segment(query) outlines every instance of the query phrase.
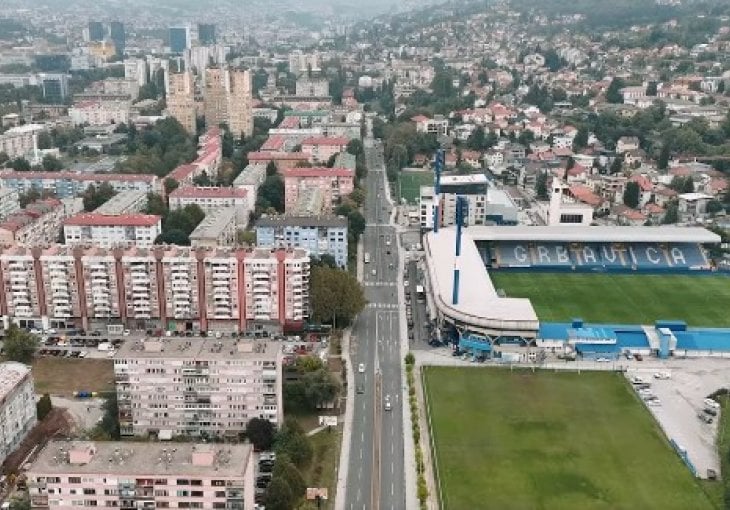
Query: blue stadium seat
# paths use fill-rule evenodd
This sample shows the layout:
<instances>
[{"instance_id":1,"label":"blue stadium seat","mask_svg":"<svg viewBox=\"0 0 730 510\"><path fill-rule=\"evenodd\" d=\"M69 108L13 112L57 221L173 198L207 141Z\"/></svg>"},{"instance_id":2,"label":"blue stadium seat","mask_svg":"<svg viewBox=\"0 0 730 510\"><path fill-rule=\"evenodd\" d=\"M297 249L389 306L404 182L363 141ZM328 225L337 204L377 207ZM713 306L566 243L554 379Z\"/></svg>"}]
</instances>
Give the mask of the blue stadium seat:
<instances>
[{"instance_id":1,"label":"blue stadium seat","mask_svg":"<svg viewBox=\"0 0 730 510\"><path fill-rule=\"evenodd\" d=\"M562 243L536 243L531 250L532 266L543 267L559 267L561 268L573 266L573 261L567 245Z\"/></svg>"},{"instance_id":2,"label":"blue stadium seat","mask_svg":"<svg viewBox=\"0 0 730 510\"><path fill-rule=\"evenodd\" d=\"M688 269L707 269L709 265L702 248L699 244L685 243L678 243L676 244L669 244L666 249L666 257L672 267Z\"/></svg>"},{"instance_id":3,"label":"blue stadium seat","mask_svg":"<svg viewBox=\"0 0 730 510\"><path fill-rule=\"evenodd\" d=\"M506 242L504 243L499 243L496 247L496 256L499 267L531 267L530 252L528 243L516 243Z\"/></svg>"},{"instance_id":4,"label":"blue stadium seat","mask_svg":"<svg viewBox=\"0 0 730 510\"><path fill-rule=\"evenodd\" d=\"M658 243L636 243L629 246L634 264L637 269L666 269L671 267L668 262L663 249Z\"/></svg>"},{"instance_id":5,"label":"blue stadium seat","mask_svg":"<svg viewBox=\"0 0 730 510\"><path fill-rule=\"evenodd\" d=\"M602 243L599 248L601 254L601 258L603 266L608 269L627 268L631 268L631 262L628 250L625 247L611 243Z\"/></svg>"},{"instance_id":6,"label":"blue stadium seat","mask_svg":"<svg viewBox=\"0 0 730 510\"><path fill-rule=\"evenodd\" d=\"M576 266L583 268L599 268L603 266L602 260L599 247L601 245L588 243L574 243L574 246L572 250L573 258L575 260Z\"/></svg>"}]
</instances>

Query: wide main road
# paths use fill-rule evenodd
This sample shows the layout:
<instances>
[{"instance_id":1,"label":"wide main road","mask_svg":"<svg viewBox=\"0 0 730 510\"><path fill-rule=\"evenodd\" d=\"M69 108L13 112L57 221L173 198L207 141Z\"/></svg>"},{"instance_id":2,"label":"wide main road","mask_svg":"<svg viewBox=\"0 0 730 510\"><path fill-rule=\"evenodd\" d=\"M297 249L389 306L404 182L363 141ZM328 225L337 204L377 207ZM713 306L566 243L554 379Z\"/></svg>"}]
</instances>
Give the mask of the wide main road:
<instances>
[{"instance_id":1,"label":"wide main road","mask_svg":"<svg viewBox=\"0 0 730 510\"><path fill-rule=\"evenodd\" d=\"M367 225L363 237L363 252L370 258L364 266L362 282L368 305L358 317L352 329L351 355L355 373L356 392L353 410L353 421L349 456L345 508L352 510L400 510L405 508L403 432L403 412L400 349L400 336L398 291L398 249L395 229L390 222L391 207L386 196L386 182L382 148L368 140L365 147L367 164L365 217ZM386 408L386 401L390 401L390 409Z\"/></svg>"}]
</instances>

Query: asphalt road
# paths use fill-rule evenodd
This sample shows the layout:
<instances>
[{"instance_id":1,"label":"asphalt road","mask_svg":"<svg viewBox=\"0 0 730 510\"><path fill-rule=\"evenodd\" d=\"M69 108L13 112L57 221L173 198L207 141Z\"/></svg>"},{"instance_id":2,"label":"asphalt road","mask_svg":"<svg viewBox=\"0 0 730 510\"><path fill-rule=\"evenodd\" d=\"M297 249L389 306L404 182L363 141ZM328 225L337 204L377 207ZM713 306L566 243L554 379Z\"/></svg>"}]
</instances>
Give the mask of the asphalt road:
<instances>
[{"instance_id":1,"label":"asphalt road","mask_svg":"<svg viewBox=\"0 0 730 510\"><path fill-rule=\"evenodd\" d=\"M405 509L404 463L401 386L401 366L399 340L399 309L397 287L398 255L395 229L390 224L391 207L387 201L385 190L386 183L382 151L380 147L371 148L366 145L366 154L369 171L366 181L367 195L364 212L367 225L363 237L363 252L369 254L370 262L364 265L363 286L368 305L353 325L351 338L352 362L357 371L355 375L356 390L353 411L353 420L345 508L353 510ZM386 396L391 403L390 410L385 409ZM360 373L360 363L365 371Z\"/></svg>"}]
</instances>

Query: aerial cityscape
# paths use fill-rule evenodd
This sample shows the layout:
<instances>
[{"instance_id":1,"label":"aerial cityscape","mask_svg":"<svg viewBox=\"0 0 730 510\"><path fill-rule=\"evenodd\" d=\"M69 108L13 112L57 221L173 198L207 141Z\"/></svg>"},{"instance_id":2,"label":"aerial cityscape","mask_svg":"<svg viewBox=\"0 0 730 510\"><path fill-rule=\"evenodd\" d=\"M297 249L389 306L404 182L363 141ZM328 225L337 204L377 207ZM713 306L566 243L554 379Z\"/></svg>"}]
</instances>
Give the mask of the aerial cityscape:
<instances>
[{"instance_id":1,"label":"aerial cityscape","mask_svg":"<svg viewBox=\"0 0 730 510\"><path fill-rule=\"evenodd\" d=\"M0 508L9 510L118 509L325 510L479 510L730 509L730 3L725 0L374 0L365 4L347 0L5 0L0 8Z\"/></svg>"}]
</instances>

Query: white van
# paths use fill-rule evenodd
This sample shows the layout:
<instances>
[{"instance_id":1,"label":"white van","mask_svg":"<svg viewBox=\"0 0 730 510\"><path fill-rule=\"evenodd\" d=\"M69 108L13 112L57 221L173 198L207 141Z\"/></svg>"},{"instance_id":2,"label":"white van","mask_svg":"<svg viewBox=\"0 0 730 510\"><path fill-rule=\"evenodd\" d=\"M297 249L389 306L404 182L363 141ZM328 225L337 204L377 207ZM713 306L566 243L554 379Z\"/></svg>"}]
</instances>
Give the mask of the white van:
<instances>
[{"instance_id":1,"label":"white van","mask_svg":"<svg viewBox=\"0 0 730 510\"><path fill-rule=\"evenodd\" d=\"M718 411L720 410L720 404L714 400L709 398L705 398L703 402L705 407L708 408Z\"/></svg>"}]
</instances>

